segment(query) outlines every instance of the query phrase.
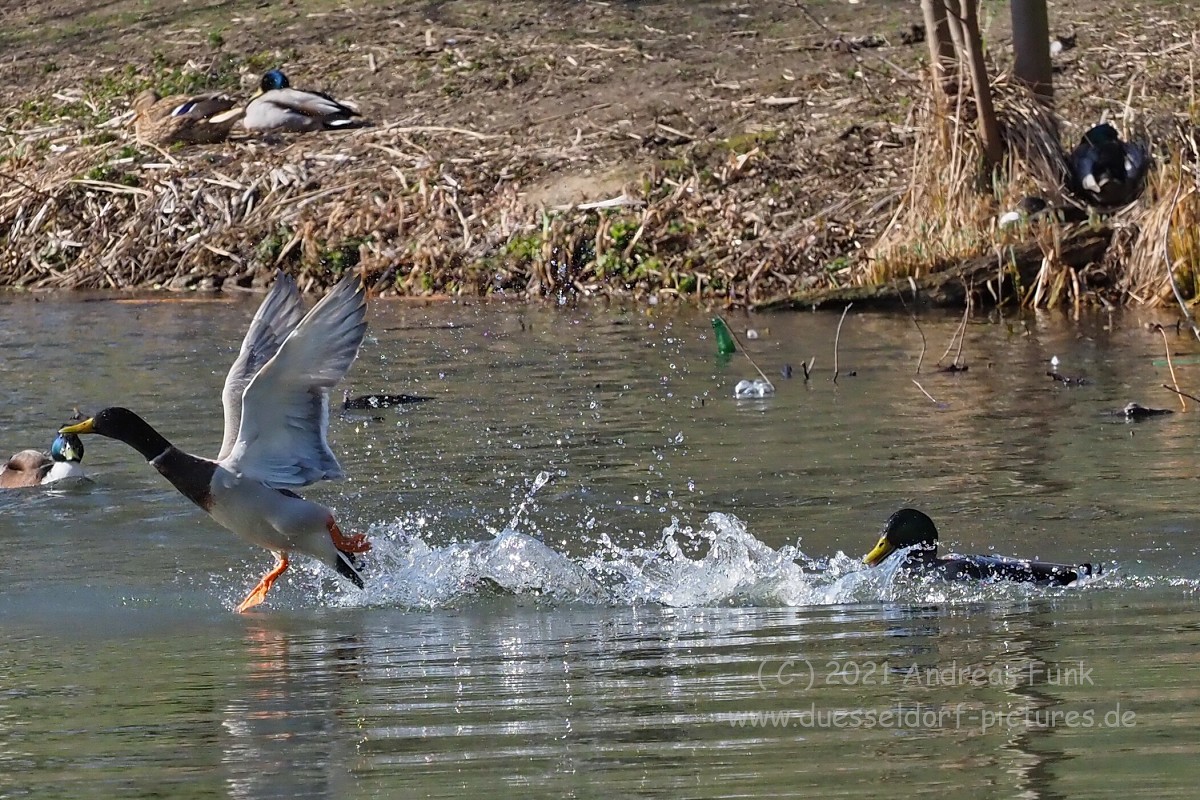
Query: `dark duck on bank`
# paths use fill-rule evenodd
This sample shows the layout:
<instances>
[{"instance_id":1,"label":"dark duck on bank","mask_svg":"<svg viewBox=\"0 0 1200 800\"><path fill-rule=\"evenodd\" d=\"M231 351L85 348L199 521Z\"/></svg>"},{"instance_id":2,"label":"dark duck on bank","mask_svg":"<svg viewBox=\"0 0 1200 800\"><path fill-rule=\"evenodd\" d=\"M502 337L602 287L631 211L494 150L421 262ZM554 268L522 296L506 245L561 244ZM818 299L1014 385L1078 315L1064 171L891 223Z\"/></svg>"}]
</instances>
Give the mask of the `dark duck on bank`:
<instances>
[{"instance_id":1,"label":"dark duck on bank","mask_svg":"<svg viewBox=\"0 0 1200 800\"><path fill-rule=\"evenodd\" d=\"M295 281L281 273L252 321L235 362L227 374L223 392L225 430L223 443L216 459L201 458L178 449L136 413L120 407L109 407L87 420L61 429L61 434L97 434L122 441L134 448L181 492L220 524L245 540L274 552L276 563L238 606L239 613L259 604L289 565L289 555L297 552L311 556L362 588L359 555L371 549L363 534L343 535L328 507L299 497L295 490L320 480L344 477L341 468L327 441L329 390L343 378L356 357L365 333L365 288L356 276L347 276L306 314Z\"/></svg>"},{"instance_id":2,"label":"dark duck on bank","mask_svg":"<svg viewBox=\"0 0 1200 800\"><path fill-rule=\"evenodd\" d=\"M1072 191L1083 200L1100 207L1114 207L1132 202L1141 192L1145 175L1149 165L1149 156L1144 145L1134 142L1124 142L1114 127L1105 122L1091 128L1071 153L1070 159Z\"/></svg>"},{"instance_id":3,"label":"dark duck on bank","mask_svg":"<svg viewBox=\"0 0 1200 800\"><path fill-rule=\"evenodd\" d=\"M1001 580L1033 583L1039 585L1068 585L1084 577L1100 574L1101 569L1086 563L1074 565L980 555L938 557L938 532L931 518L916 509L906 508L895 512L886 522L881 537L876 545L864 558L866 564L873 567L880 564L899 551L911 548L904 556L902 568L909 571L933 575L948 580Z\"/></svg>"}]
</instances>

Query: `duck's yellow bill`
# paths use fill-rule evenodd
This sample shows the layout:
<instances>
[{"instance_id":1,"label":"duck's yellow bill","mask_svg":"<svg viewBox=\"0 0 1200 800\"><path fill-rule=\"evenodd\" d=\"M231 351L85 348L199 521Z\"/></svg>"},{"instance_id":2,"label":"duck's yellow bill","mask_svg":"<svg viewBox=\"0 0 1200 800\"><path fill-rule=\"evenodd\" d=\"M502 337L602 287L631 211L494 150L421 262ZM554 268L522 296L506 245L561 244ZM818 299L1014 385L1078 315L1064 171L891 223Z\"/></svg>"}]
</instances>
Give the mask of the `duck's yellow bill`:
<instances>
[{"instance_id":1,"label":"duck's yellow bill","mask_svg":"<svg viewBox=\"0 0 1200 800\"><path fill-rule=\"evenodd\" d=\"M873 567L877 565L887 558L896 548L883 536L877 544L863 559L866 564Z\"/></svg>"},{"instance_id":2,"label":"duck's yellow bill","mask_svg":"<svg viewBox=\"0 0 1200 800\"><path fill-rule=\"evenodd\" d=\"M94 419L90 418L85 421L64 427L59 430L59 433L68 434L89 434L94 433Z\"/></svg>"}]
</instances>

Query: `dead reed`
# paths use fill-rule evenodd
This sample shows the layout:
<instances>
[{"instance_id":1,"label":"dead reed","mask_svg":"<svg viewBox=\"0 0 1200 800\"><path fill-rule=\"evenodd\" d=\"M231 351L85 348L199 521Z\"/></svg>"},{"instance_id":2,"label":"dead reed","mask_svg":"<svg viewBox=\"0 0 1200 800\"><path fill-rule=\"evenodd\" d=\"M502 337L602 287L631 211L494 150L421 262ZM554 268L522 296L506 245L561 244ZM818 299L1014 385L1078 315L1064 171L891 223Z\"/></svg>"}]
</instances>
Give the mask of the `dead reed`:
<instances>
[{"instance_id":1,"label":"dead reed","mask_svg":"<svg viewBox=\"0 0 1200 800\"><path fill-rule=\"evenodd\" d=\"M350 267L363 268L381 293L544 298L560 296L654 298L741 305L794 292L804 276L795 264L816 255L814 242L829 231L826 215L798 222L778 210L800 206L805 187L783 183L798 141L791 130L698 143L672 162L654 161L610 198L552 207L530 198L528 175L598 168L618 145L605 141L581 142L566 148L452 127L387 125L334 135L272 140L238 138L219 146L163 151L136 144L120 116L102 124L103 136L76 126L28 131L25 139L10 137L0 173L0 285L27 289L156 287L178 289L261 285L281 265L316 287Z\"/></svg>"}]
</instances>

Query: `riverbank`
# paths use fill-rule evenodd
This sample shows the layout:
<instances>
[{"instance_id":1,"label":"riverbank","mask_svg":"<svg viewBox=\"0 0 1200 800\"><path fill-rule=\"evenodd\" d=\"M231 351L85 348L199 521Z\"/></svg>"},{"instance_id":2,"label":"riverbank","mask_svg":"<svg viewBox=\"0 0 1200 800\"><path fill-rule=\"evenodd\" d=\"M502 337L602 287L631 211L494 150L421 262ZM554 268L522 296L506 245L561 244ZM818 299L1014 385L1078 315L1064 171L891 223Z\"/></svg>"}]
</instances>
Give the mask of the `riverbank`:
<instances>
[{"instance_id":1,"label":"riverbank","mask_svg":"<svg viewBox=\"0 0 1200 800\"><path fill-rule=\"evenodd\" d=\"M192 3L183 11L145 13L122 1L95 12L78 0L22 10L0 38L6 54L0 173L0 286L15 288L215 288L256 285L284 266L316 287L357 265L386 293L496 295L515 298L611 297L750 306L882 280L873 248L911 186L925 98L918 7L906 3L767 5L651 3L450 2L416 7L300 0L284 7L257 8L253 2ZM1056 5L1051 25L1076 39L1056 60L1056 91L1065 147L1103 114L1152 139L1159 154L1178 147L1194 113L1192 9L1106 7L1103 15L1073 1ZM264 139L239 136L224 144L165 151L139 144L131 135L129 103L142 88L251 90L259 72L281 64L296 83L357 101L373 125L356 131ZM995 231L994 214L1028 187L1016 183L979 194L974 233L935 257L949 265L1006 243ZM1127 298L1119 263L1105 257L1086 286L1116 302ZM1005 61L1007 20L995 19L986 34L1001 67Z\"/></svg>"}]
</instances>

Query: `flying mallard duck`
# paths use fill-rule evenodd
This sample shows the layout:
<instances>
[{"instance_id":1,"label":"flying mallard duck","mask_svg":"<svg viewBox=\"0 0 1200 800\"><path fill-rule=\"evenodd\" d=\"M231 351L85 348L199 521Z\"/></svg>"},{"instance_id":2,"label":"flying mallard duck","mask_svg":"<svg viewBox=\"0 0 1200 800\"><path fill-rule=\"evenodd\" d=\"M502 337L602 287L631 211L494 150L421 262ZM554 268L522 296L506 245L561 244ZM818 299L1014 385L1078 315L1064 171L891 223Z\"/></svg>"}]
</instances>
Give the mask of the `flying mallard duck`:
<instances>
[{"instance_id":1,"label":"flying mallard duck","mask_svg":"<svg viewBox=\"0 0 1200 800\"><path fill-rule=\"evenodd\" d=\"M82 442L76 435L60 433L53 442L49 453L31 449L15 453L0 469L0 488L21 488L48 484L68 478L85 478L86 474L81 465L84 449Z\"/></svg>"},{"instance_id":2,"label":"flying mallard duck","mask_svg":"<svg viewBox=\"0 0 1200 800\"><path fill-rule=\"evenodd\" d=\"M873 567L881 563L898 550L912 547L905 557L903 568L936 575L947 580L1004 580L1034 583L1040 585L1067 585L1083 577L1101 573L1101 569L1090 564L1070 565L981 555L937 557L938 534L934 521L921 512L908 507L894 513L886 522L881 537L876 545L864 558L866 564Z\"/></svg>"},{"instance_id":3,"label":"flying mallard duck","mask_svg":"<svg viewBox=\"0 0 1200 800\"><path fill-rule=\"evenodd\" d=\"M1102 122L1088 130L1081 141L1073 150L1070 157L1072 191L1090 203L1105 207L1123 205L1135 200L1142 188L1142 182L1149 165L1149 157L1144 144L1123 141L1114 127Z\"/></svg>"},{"instance_id":4,"label":"flying mallard duck","mask_svg":"<svg viewBox=\"0 0 1200 800\"><path fill-rule=\"evenodd\" d=\"M243 113L232 97L218 92L189 96L180 95L162 98L153 90L145 90L134 100L133 107L135 111L134 126L135 133L139 141L167 146L178 143L193 144L224 142L233 126Z\"/></svg>"},{"instance_id":5,"label":"flying mallard duck","mask_svg":"<svg viewBox=\"0 0 1200 800\"><path fill-rule=\"evenodd\" d=\"M247 541L273 551L277 561L236 609L241 612L260 604L277 578L288 568L290 552L305 553L332 568L361 588L363 583L357 554L371 550L363 534L343 535L328 507L301 498L294 490L321 480L345 476L326 440L330 389L342 379L355 359L365 333L365 288L359 279L348 275L306 314L295 281L281 273L249 326L238 356L226 377L222 398L225 420L224 440L216 460L197 457L175 447L143 419L125 408L109 407L83 422L62 428L62 434L98 434L123 441L138 451L186 497L210 514L214 520Z\"/></svg>"},{"instance_id":6,"label":"flying mallard duck","mask_svg":"<svg viewBox=\"0 0 1200 800\"><path fill-rule=\"evenodd\" d=\"M339 101L325 93L293 89L287 77L282 71L276 69L266 72L262 77L259 91L247 105L242 125L247 130L272 132L277 131L306 132L355 126L353 117L359 116L359 109L350 103Z\"/></svg>"}]
</instances>

